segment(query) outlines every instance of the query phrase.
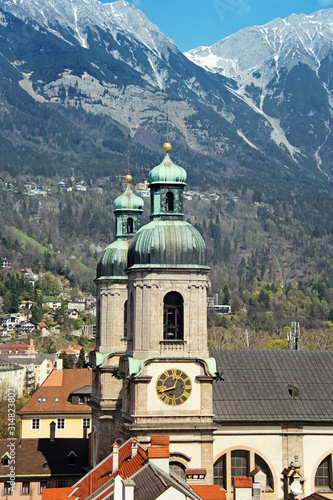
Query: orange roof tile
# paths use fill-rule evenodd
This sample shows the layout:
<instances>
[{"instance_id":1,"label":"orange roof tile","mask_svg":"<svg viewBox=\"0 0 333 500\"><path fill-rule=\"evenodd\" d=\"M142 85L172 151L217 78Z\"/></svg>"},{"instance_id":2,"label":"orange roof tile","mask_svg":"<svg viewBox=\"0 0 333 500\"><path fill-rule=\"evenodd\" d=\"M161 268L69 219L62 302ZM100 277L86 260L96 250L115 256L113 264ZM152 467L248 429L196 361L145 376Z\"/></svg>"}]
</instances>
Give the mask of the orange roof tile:
<instances>
[{"instance_id":1,"label":"orange roof tile","mask_svg":"<svg viewBox=\"0 0 333 500\"><path fill-rule=\"evenodd\" d=\"M42 490L42 500L63 500L68 498L69 494L73 491L73 487L66 487L64 488L46 488Z\"/></svg>"},{"instance_id":2,"label":"orange roof tile","mask_svg":"<svg viewBox=\"0 0 333 500\"><path fill-rule=\"evenodd\" d=\"M252 477L234 477L234 486L237 488L252 488Z\"/></svg>"},{"instance_id":3,"label":"orange roof tile","mask_svg":"<svg viewBox=\"0 0 333 500\"><path fill-rule=\"evenodd\" d=\"M92 371L89 369L66 369L61 371L53 370L43 384L37 390L26 404L20 410L20 415L45 414L91 414L91 408L85 404L76 405L71 403L68 399L71 392L84 386L88 386L92 384Z\"/></svg>"},{"instance_id":4,"label":"orange roof tile","mask_svg":"<svg viewBox=\"0 0 333 500\"><path fill-rule=\"evenodd\" d=\"M167 446L148 446L147 449L149 458L166 458L170 457L169 447Z\"/></svg>"},{"instance_id":5,"label":"orange roof tile","mask_svg":"<svg viewBox=\"0 0 333 500\"><path fill-rule=\"evenodd\" d=\"M157 445L162 446L169 446L170 442L170 436L168 435L152 435L151 438L151 445L153 446Z\"/></svg>"},{"instance_id":6,"label":"orange roof tile","mask_svg":"<svg viewBox=\"0 0 333 500\"><path fill-rule=\"evenodd\" d=\"M191 487L194 491L197 494L204 500L226 500L226 494L224 490L220 490L220 487L217 485L191 485Z\"/></svg>"},{"instance_id":7,"label":"orange roof tile","mask_svg":"<svg viewBox=\"0 0 333 500\"><path fill-rule=\"evenodd\" d=\"M63 380L63 371L61 370L53 370L50 374L46 379L42 385L42 387L53 386L51 387L59 386L57 387L62 386Z\"/></svg>"}]
</instances>

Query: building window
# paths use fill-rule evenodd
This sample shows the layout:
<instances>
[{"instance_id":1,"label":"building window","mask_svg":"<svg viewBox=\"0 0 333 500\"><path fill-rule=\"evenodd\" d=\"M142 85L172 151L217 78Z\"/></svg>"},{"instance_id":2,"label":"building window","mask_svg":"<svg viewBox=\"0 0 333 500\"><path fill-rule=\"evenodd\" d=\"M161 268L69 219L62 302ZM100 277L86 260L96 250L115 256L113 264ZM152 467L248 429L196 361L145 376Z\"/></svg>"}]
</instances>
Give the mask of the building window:
<instances>
[{"instance_id":1,"label":"building window","mask_svg":"<svg viewBox=\"0 0 333 500\"><path fill-rule=\"evenodd\" d=\"M29 495L30 493L30 482L26 481L25 481L21 483L21 494L24 495Z\"/></svg>"},{"instance_id":2,"label":"building window","mask_svg":"<svg viewBox=\"0 0 333 500\"><path fill-rule=\"evenodd\" d=\"M57 488L62 488L67 487L67 480L57 480Z\"/></svg>"},{"instance_id":3,"label":"building window","mask_svg":"<svg viewBox=\"0 0 333 500\"><path fill-rule=\"evenodd\" d=\"M9 464L10 455L9 455L7 451L2 457L1 462L3 467L4 466L8 466Z\"/></svg>"},{"instance_id":4,"label":"building window","mask_svg":"<svg viewBox=\"0 0 333 500\"><path fill-rule=\"evenodd\" d=\"M128 234L132 234L133 232L133 220L130 216L127 220L127 232Z\"/></svg>"},{"instance_id":5,"label":"building window","mask_svg":"<svg viewBox=\"0 0 333 500\"><path fill-rule=\"evenodd\" d=\"M88 429L90 429L91 425L91 419L89 418L82 418L82 430L85 426Z\"/></svg>"},{"instance_id":6,"label":"building window","mask_svg":"<svg viewBox=\"0 0 333 500\"><path fill-rule=\"evenodd\" d=\"M173 212L174 210L174 196L172 192L168 192L166 195L166 212Z\"/></svg>"},{"instance_id":7,"label":"building window","mask_svg":"<svg viewBox=\"0 0 333 500\"><path fill-rule=\"evenodd\" d=\"M175 292L169 292L164 298L164 340L183 340L184 336L183 329L183 298L179 293Z\"/></svg>"},{"instance_id":8,"label":"building window","mask_svg":"<svg viewBox=\"0 0 333 500\"><path fill-rule=\"evenodd\" d=\"M332 462L331 455L328 455L320 464L317 469L315 477L315 492L332 492Z\"/></svg>"},{"instance_id":9,"label":"building window","mask_svg":"<svg viewBox=\"0 0 333 500\"><path fill-rule=\"evenodd\" d=\"M39 486L39 494L42 494L43 489L49 488L49 481L47 480L42 480L44 481L40 481Z\"/></svg>"},{"instance_id":10,"label":"building window","mask_svg":"<svg viewBox=\"0 0 333 500\"><path fill-rule=\"evenodd\" d=\"M65 418L58 418L57 421L57 430L64 430L65 428Z\"/></svg>"},{"instance_id":11,"label":"building window","mask_svg":"<svg viewBox=\"0 0 333 500\"><path fill-rule=\"evenodd\" d=\"M12 494L12 488L9 482L4 482L3 485L3 496L8 496Z\"/></svg>"},{"instance_id":12,"label":"building window","mask_svg":"<svg viewBox=\"0 0 333 500\"><path fill-rule=\"evenodd\" d=\"M234 477L248 477L249 471L249 452L245 450L235 450L231 452L231 472L232 482Z\"/></svg>"},{"instance_id":13,"label":"building window","mask_svg":"<svg viewBox=\"0 0 333 500\"><path fill-rule=\"evenodd\" d=\"M39 418L32 418L31 421L31 429L34 430L40 430L41 427L40 423L41 423Z\"/></svg>"},{"instance_id":14,"label":"building window","mask_svg":"<svg viewBox=\"0 0 333 500\"><path fill-rule=\"evenodd\" d=\"M273 479L273 477L270 469L268 465L262 457L256 454L255 455L255 467L261 469L261 471L265 473L266 475L266 491L269 492L274 490Z\"/></svg>"},{"instance_id":15,"label":"building window","mask_svg":"<svg viewBox=\"0 0 333 500\"><path fill-rule=\"evenodd\" d=\"M214 484L218 484L221 488L226 489L226 455L224 454L215 462L214 467Z\"/></svg>"},{"instance_id":16,"label":"building window","mask_svg":"<svg viewBox=\"0 0 333 500\"><path fill-rule=\"evenodd\" d=\"M76 463L77 456L76 454L73 450L68 454L67 458L68 456L68 461L69 465L75 465Z\"/></svg>"},{"instance_id":17,"label":"building window","mask_svg":"<svg viewBox=\"0 0 333 500\"><path fill-rule=\"evenodd\" d=\"M220 457L218 459L214 464L214 484L218 484L219 486L227 491L231 492L233 488L233 477L249 477L250 471L258 467L266 476L266 491L270 492L274 491L273 475L269 466L265 460L259 455L252 451L244 450L229 450Z\"/></svg>"},{"instance_id":18,"label":"building window","mask_svg":"<svg viewBox=\"0 0 333 500\"><path fill-rule=\"evenodd\" d=\"M180 462L172 461L174 462L170 462L169 466L170 470L180 477L184 480L185 480L185 467Z\"/></svg>"}]
</instances>

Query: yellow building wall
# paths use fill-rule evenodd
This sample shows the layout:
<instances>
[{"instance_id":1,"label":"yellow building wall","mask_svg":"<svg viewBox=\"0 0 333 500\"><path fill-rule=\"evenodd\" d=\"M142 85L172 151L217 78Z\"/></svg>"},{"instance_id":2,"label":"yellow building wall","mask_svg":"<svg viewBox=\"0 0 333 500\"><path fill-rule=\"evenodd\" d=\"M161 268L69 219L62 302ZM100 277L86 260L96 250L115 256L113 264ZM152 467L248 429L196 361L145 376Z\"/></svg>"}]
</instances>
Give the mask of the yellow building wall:
<instances>
[{"instance_id":1,"label":"yellow building wall","mask_svg":"<svg viewBox=\"0 0 333 500\"><path fill-rule=\"evenodd\" d=\"M27 417L25 416L21 418L21 438L46 438L50 437L50 424L53 420L56 424L58 418L65 418L65 429L55 429L55 438L83 438L83 427L82 418L90 418L90 426L91 424L91 413L72 416L60 415L51 417L47 416L35 415ZM32 429L32 418L36 419L40 418L40 424L39 429ZM91 428L89 428L88 433L90 432Z\"/></svg>"}]
</instances>

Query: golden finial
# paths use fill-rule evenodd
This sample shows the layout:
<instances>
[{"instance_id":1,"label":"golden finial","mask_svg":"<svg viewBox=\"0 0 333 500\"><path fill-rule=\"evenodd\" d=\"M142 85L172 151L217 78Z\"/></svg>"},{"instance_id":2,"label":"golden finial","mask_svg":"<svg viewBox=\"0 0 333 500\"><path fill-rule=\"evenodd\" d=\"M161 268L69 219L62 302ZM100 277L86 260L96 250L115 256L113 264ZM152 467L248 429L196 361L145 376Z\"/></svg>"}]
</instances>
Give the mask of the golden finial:
<instances>
[{"instance_id":1,"label":"golden finial","mask_svg":"<svg viewBox=\"0 0 333 500\"><path fill-rule=\"evenodd\" d=\"M128 184L129 183L132 181L132 176L128 174L125 176L125 180Z\"/></svg>"},{"instance_id":2,"label":"golden finial","mask_svg":"<svg viewBox=\"0 0 333 500\"><path fill-rule=\"evenodd\" d=\"M172 148L172 147L170 143L168 142L167 142L163 144L163 149L167 154Z\"/></svg>"}]
</instances>

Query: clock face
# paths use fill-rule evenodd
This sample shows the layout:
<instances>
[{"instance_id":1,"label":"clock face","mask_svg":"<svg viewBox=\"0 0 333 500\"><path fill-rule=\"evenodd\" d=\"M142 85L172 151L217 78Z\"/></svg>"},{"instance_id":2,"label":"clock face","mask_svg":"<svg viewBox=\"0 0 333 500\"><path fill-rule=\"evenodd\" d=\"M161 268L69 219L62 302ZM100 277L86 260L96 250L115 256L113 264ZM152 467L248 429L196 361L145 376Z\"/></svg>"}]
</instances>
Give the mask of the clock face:
<instances>
[{"instance_id":1,"label":"clock face","mask_svg":"<svg viewBox=\"0 0 333 500\"><path fill-rule=\"evenodd\" d=\"M156 384L156 390L158 398L164 403L169 406L177 406L183 404L190 396L192 389L191 381L188 375L182 370L174 368L171 368L164 371L158 378Z\"/></svg>"}]
</instances>

